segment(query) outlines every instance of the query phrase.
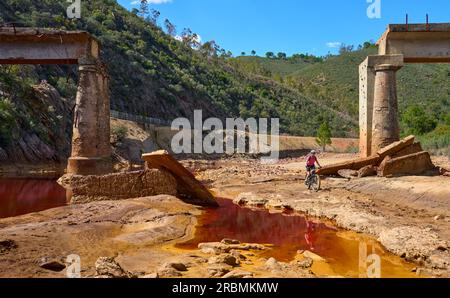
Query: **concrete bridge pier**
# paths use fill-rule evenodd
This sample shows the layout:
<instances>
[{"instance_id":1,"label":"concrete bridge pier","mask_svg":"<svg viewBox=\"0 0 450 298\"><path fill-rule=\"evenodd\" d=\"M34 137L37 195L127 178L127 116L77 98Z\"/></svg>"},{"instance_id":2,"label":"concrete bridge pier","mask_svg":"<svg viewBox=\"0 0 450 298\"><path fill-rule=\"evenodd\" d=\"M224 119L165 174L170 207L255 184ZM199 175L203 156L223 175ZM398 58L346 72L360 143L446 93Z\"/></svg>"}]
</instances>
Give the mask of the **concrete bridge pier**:
<instances>
[{"instance_id":1,"label":"concrete bridge pier","mask_svg":"<svg viewBox=\"0 0 450 298\"><path fill-rule=\"evenodd\" d=\"M391 144L400 140L400 132L398 116L398 106L397 93L396 72L402 67L394 64L380 64L375 67L375 79L372 124L372 145L371 152L374 153Z\"/></svg>"},{"instance_id":2,"label":"concrete bridge pier","mask_svg":"<svg viewBox=\"0 0 450 298\"><path fill-rule=\"evenodd\" d=\"M360 157L368 157L376 154L379 149L394 142L399 140L398 106L397 101L396 71L407 63L450 63L450 23L428 24L390 24L377 43L378 47L378 55L369 56L360 66L360 93Z\"/></svg>"},{"instance_id":3,"label":"concrete bridge pier","mask_svg":"<svg viewBox=\"0 0 450 298\"><path fill-rule=\"evenodd\" d=\"M71 156L68 161L67 174L89 175L111 173L112 169L110 139L110 106L108 90L108 78L105 69L98 59L91 57L83 57L78 60L79 68L79 81L74 114L72 145L72 151Z\"/></svg>"}]
</instances>

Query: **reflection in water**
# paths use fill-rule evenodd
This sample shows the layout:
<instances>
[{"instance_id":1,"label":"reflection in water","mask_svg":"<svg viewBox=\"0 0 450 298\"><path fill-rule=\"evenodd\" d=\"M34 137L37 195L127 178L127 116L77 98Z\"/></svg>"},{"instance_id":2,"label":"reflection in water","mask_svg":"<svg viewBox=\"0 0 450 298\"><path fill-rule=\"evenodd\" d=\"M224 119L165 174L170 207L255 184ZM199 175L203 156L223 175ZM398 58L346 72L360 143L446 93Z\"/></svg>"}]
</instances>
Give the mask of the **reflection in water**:
<instances>
[{"instance_id":1,"label":"reflection in water","mask_svg":"<svg viewBox=\"0 0 450 298\"><path fill-rule=\"evenodd\" d=\"M331 247L339 250L339 246L335 229L322 223L316 223L309 221L304 217L292 215L280 214L271 214L264 210L253 210L236 206L231 200L223 199L218 199L221 208L208 210L199 220L199 225L196 231L195 239L179 246L186 248L196 248L198 243L220 241L225 238L230 238L240 240L241 242L252 243L272 244L281 249L277 249L272 252L270 256L276 256L278 260L289 260L293 258L299 249L314 251L319 254L329 251Z\"/></svg>"},{"instance_id":2,"label":"reflection in water","mask_svg":"<svg viewBox=\"0 0 450 298\"><path fill-rule=\"evenodd\" d=\"M66 190L59 185L53 180L25 179L0 179L0 218L11 217L29 213L36 212L52 208L66 205Z\"/></svg>"},{"instance_id":3,"label":"reflection in water","mask_svg":"<svg viewBox=\"0 0 450 298\"><path fill-rule=\"evenodd\" d=\"M313 222L302 216L282 214L271 214L264 210L253 210L235 205L231 200L223 199L217 199L221 207L216 209L208 209L199 217L194 239L175 246L184 249L196 249L199 243L206 242L218 242L225 238L236 239L246 243L273 244L274 248L263 253L263 257L273 257L280 261L292 261L299 250L309 250L325 258L336 272L345 276L358 277L359 263L359 239L355 236L349 236L337 229L323 223ZM381 246L377 245L376 252L382 259L384 277L401 276L411 275L407 265L398 258L395 258L384 251Z\"/></svg>"}]
</instances>

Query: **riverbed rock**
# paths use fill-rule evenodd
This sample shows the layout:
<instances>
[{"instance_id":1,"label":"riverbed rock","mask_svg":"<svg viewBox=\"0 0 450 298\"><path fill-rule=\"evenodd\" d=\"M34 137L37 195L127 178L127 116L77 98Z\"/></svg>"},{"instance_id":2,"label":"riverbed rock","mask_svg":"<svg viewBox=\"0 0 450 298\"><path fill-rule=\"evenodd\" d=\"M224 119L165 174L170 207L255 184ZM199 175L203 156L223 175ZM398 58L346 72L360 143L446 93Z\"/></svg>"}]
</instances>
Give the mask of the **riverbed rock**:
<instances>
[{"instance_id":1,"label":"riverbed rock","mask_svg":"<svg viewBox=\"0 0 450 298\"><path fill-rule=\"evenodd\" d=\"M72 203L85 203L94 201L113 200L118 200L135 198L153 196L163 194L177 196L177 182L171 174L163 170L150 169L150 170L111 174L98 176L65 175L58 180L58 183L67 189L70 189L73 195L71 199Z\"/></svg>"},{"instance_id":2,"label":"riverbed rock","mask_svg":"<svg viewBox=\"0 0 450 298\"><path fill-rule=\"evenodd\" d=\"M207 267L207 270L209 277L214 278L218 278L223 277L223 276L231 271L233 267L228 265L222 264L215 264Z\"/></svg>"},{"instance_id":3,"label":"riverbed rock","mask_svg":"<svg viewBox=\"0 0 450 298\"><path fill-rule=\"evenodd\" d=\"M218 242L211 242L209 243L200 243L198 246L198 247L203 253L210 254L214 254L227 253L231 250L228 245Z\"/></svg>"},{"instance_id":4,"label":"riverbed rock","mask_svg":"<svg viewBox=\"0 0 450 298\"><path fill-rule=\"evenodd\" d=\"M141 277L139 278L154 279L159 278L159 277L158 273L150 273L152 274L148 274Z\"/></svg>"},{"instance_id":5,"label":"riverbed rock","mask_svg":"<svg viewBox=\"0 0 450 298\"><path fill-rule=\"evenodd\" d=\"M249 244L245 243L237 244L227 244L229 245L219 242L212 242L208 243L201 243L197 246L203 253L212 254L217 254L228 253L232 250L244 251L255 250L264 250L267 248L263 245L259 244Z\"/></svg>"},{"instance_id":6,"label":"riverbed rock","mask_svg":"<svg viewBox=\"0 0 450 298\"><path fill-rule=\"evenodd\" d=\"M434 218L435 221L439 221L445 219L445 216L441 215L436 215Z\"/></svg>"},{"instance_id":7,"label":"riverbed rock","mask_svg":"<svg viewBox=\"0 0 450 298\"><path fill-rule=\"evenodd\" d=\"M211 264L224 264L229 265L234 267L239 265L240 262L239 261L236 257L230 254L222 254L224 255L214 256L210 258L209 257L208 263Z\"/></svg>"},{"instance_id":8,"label":"riverbed rock","mask_svg":"<svg viewBox=\"0 0 450 298\"><path fill-rule=\"evenodd\" d=\"M0 254L3 253L4 253L17 248L18 247L17 243L13 240L9 239L0 239Z\"/></svg>"},{"instance_id":9,"label":"riverbed rock","mask_svg":"<svg viewBox=\"0 0 450 298\"><path fill-rule=\"evenodd\" d=\"M168 278L181 277L182 275L183 274L179 271L173 268L169 267L161 267L163 268L159 268L157 272L158 276L162 278Z\"/></svg>"},{"instance_id":10,"label":"riverbed rock","mask_svg":"<svg viewBox=\"0 0 450 298\"><path fill-rule=\"evenodd\" d=\"M223 239L221 242L221 243L226 244L239 244L242 243L238 240L232 239Z\"/></svg>"},{"instance_id":11,"label":"riverbed rock","mask_svg":"<svg viewBox=\"0 0 450 298\"><path fill-rule=\"evenodd\" d=\"M359 174L357 170L346 169L342 169L337 172L339 176L343 177L344 178L350 179L358 177Z\"/></svg>"},{"instance_id":12,"label":"riverbed rock","mask_svg":"<svg viewBox=\"0 0 450 298\"><path fill-rule=\"evenodd\" d=\"M253 273L241 270L234 270L224 275L223 278L235 279L238 278L246 278L253 277L254 274Z\"/></svg>"},{"instance_id":13,"label":"riverbed rock","mask_svg":"<svg viewBox=\"0 0 450 298\"><path fill-rule=\"evenodd\" d=\"M49 260L45 258L44 258L39 265L39 267L40 267L47 270L58 272L60 272L66 268L66 265L57 260Z\"/></svg>"},{"instance_id":14,"label":"riverbed rock","mask_svg":"<svg viewBox=\"0 0 450 298\"><path fill-rule=\"evenodd\" d=\"M439 175L443 176L448 177L450 176L450 171L448 169L441 167L437 167L437 168Z\"/></svg>"},{"instance_id":15,"label":"riverbed rock","mask_svg":"<svg viewBox=\"0 0 450 298\"><path fill-rule=\"evenodd\" d=\"M99 257L95 263L95 268L97 276L107 278L129 278L136 277L131 273L127 271L126 271L116 262L114 258L108 257Z\"/></svg>"},{"instance_id":16,"label":"riverbed rock","mask_svg":"<svg viewBox=\"0 0 450 298\"><path fill-rule=\"evenodd\" d=\"M256 207L260 208L265 206L269 201L270 200L261 197L250 192L248 193L242 193L237 196L233 201L235 204L240 205L244 205L250 207Z\"/></svg>"},{"instance_id":17,"label":"riverbed rock","mask_svg":"<svg viewBox=\"0 0 450 298\"><path fill-rule=\"evenodd\" d=\"M326 260L320 256L308 250L305 250L302 254L305 258L309 258L313 260L313 261L326 262Z\"/></svg>"},{"instance_id":18,"label":"riverbed rock","mask_svg":"<svg viewBox=\"0 0 450 298\"><path fill-rule=\"evenodd\" d=\"M240 252L241 251L235 250L234 249L230 251L231 256L232 255L239 260L245 260L248 258Z\"/></svg>"},{"instance_id":19,"label":"riverbed rock","mask_svg":"<svg viewBox=\"0 0 450 298\"><path fill-rule=\"evenodd\" d=\"M265 262L265 266L268 270L273 271L278 271L283 269L279 262L274 258L270 258Z\"/></svg>"},{"instance_id":20,"label":"riverbed rock","mask_svg":"<svg viewBox=\"0 0 450 298\"><path fill-rule=\"evenodd\" d=\"M302 269L306 269L311 268L314 262L314 260L312 258L306 257L302 260L298 260L293 262L293 264L297 266Z\"/></svg>"},{"instance_id":21,"label":"riverbed rock","mask_svg":"<svg viewBox=\"0 0 450 298\"><path fill-rule=\"evenodd\" d=\"M435 253L429 257L428 261L430 265L433 269L448 269L450 266L450 256L448 253L442 252L438 252L436 253Z\"/></svg>"},{"instance_id":22,"label":"riverbed rock","mask_svg":"<svg viewBox=\"0 0 450 298\"><path fill-rule=\"evenodd\" d=\"M178 271L187 271L187 267L184 263L176 262L169 262L162 265L161 268L172 268Z\"/></svg>"},{"instance_id":23,"label":"riverbed rock","mask_svg":"<svg viewBox=\"0 0 450 298\"><path fill-rule=\"evenodd\" d=\"M364 167L359 170L358 173L358 177L360 178L372 176L376 176L377 174L377 170L375 166L371 165Z\"/></svg>"},{"instance_id":24,"label":"riverbed rock","mask_svg":"<svg viewBox=\"0 0 450 298\"><path fill-rule=\"evenodd\" d=\"M378 239L382 245L392 252L398 255L403 256L408 260L416 260L419 258L425 259L441 247L448 247L447 243L439 238L437 234L433 232L430 228L423 228L408 226L402 226L389 229L389 228L382 229Z\"/></svg>"}]
</instances>

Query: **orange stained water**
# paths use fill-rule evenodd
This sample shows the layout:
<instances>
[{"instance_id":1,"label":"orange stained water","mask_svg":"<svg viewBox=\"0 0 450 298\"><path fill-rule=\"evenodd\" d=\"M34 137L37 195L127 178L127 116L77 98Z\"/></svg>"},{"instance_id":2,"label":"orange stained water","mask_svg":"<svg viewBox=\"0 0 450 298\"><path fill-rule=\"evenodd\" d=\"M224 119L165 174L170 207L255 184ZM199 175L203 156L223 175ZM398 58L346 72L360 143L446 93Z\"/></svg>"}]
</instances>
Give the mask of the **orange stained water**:
<instances>
[{"instance_id":1,"label":"orange stained water","mask_svg":"<svg viewBox=\"0 0 450 298\"><path fill-rule=\"evenodd\" d=\"M297 254L297 250L308 250L326 259L333 272L339 276L352 277L358 277L360 270L359 266L372 265L367 260L367 256L375 253L381 257L381 277L412 277L416 276L410 270L415 266L387 252L373 239L351 232L341 230L321 222L307 220L305 217L293 214L288 215L279 213L272 214L265 210L254 210L237 206L229 199L217 199L221 207L216 209L206 209L199 219L194 238L187 242L176 245L176 247L186 249L196 249L199 243L206 242L218 242L225 238L236 239L245 243L273 244L274 248L263 253L263 257L273 257L279 261L292 261ZM366 247L366 252L359 247ZM360 259L367 262L361 264Z\"/></svg>"}]
</instances>

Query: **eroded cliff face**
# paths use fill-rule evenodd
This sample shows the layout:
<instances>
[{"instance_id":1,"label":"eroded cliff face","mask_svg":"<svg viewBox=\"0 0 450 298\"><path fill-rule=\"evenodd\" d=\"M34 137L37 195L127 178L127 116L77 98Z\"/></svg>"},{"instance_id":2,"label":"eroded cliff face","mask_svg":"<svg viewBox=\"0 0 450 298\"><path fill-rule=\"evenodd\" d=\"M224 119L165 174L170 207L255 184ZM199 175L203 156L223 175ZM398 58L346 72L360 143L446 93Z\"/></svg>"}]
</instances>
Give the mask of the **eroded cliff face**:
<instances>
[{"instance_id":1,"label":"eroded cliff face","mask_svg":"<svg viewBox=\"0 0 450 298\"><path fill-rule=\"evenodd\" d=\"M37 85L32 87L29 96L19 99L15 99L14 105L17 113L27 116L21 118L17 117L14 124L15 128L9 143L5 146L0 148L0 161L2 164L45 163L53 162L58 163L64 162L70 154L70 143L72 127L72 108L74 104L71 100L63 98L55 88L44 81Z\"/></svg>"}]
</instances>

